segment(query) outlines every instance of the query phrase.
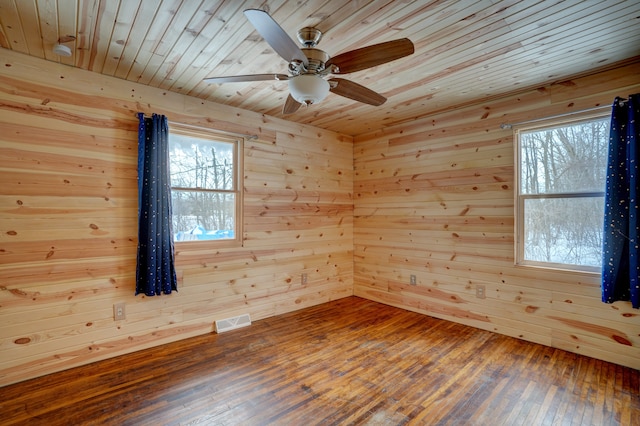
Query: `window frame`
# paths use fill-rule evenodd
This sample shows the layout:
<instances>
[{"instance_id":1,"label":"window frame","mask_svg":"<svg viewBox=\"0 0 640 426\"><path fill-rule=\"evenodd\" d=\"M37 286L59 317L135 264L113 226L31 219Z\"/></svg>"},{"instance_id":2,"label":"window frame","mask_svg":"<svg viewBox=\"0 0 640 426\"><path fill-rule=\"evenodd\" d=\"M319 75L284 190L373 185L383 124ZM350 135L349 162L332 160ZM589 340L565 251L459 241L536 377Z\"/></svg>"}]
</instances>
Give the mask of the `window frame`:
<instances>
[{"instance_id":1,"label":"window frame","mask_svg":"<svg viewBox=\"0 0 640 426\"><path fill-rule=\"evenodd\" d=\"M234 238L202 240L177 241L173 240L174 246L183 248L196 247L199 249L214 248L239 247L243 246L243 228L244 218L243 214L244 176L243 157L245 137L243 136L213 129L190 125L182 123L169 122L169 139L174 134L217 142L216 141L233 144L233 158L234 168L232 189L212 189L175 187L171 185L171 194L174 190L187 191L196 191L229 194L234 194L235 197Z\"/></svg>"},{"instance_id":2,"label":"window frame","mask_svg":"<svg viewBox=\"0 0 640 426\"><path fill-rule=\"evenodd\" d=\"M514 154L515 165L514 180L515 185L514 200L514 264L518 267L565 271L590 275L600 275L601 267L529 260L524 258L525 246L524 235L525 201L533 199L564 199L591 198L600 197L604 199L605 192L604 185L602 191L590 191L536 194L521 194L521 142L520 133L528 132L566 125L572 125L611 117L610 111L602 110L600 111L589 111L537 120L519 124L513 126Z\"/></svg>"}]
</instances>

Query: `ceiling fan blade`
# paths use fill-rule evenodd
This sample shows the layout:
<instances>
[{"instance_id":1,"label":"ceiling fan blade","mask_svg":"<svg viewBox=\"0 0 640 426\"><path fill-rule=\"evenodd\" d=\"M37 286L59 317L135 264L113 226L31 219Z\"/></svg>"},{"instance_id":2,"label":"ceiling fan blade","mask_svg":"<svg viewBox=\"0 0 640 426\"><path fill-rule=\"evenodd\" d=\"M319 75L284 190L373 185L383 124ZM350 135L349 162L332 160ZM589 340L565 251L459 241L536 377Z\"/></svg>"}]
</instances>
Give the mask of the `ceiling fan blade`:
<instances>
[{"instance_id":1,"label":"ceiling fan blade","mask_svg":"<svg viewBox=\"0 0 640 426\"><path fill-rule=\"evenodd\" d=\"M340 69L334 74L344 74L359 71L389 62L409 55L414 53L414 45L409 39L404 38L373 45L357 49L340 54L330 59L327 63L327 67L330 65L335 65Z\"/></svg>"},{"instance_id":2,"label":"ceiling fan blade","mask_svg":"<svg viewBox=\"0 0 640 426\"><path fill-rule=\"evenodd\" d=\"M331 86L330 90L331 92L357 101L376 106L382 105L386 100L386 98L378 93L352 81L340 78L333 78L328 80Z\"/></svg>"},{"instance_id":3,"label":"ceiling fan blade","mask_svg":"<svg viewBox=\"0 0 640 426\"><path fill-rule=\"evenodd\" d=\"M283 110L283 114L291 114L296 112L302 104L297 101L289 94L284 105Z\"/></svg>"},{"instance_id":4,"label":"ceiling fan blade","mask_svg":"<svg viewBox=\"0 0 640 426\"><path fill-rule=\"evenodd\" d=\"M298 46L280 26L267 12L257 9L248 9L243 12L247 18L252 24L258 32L276 52L288 62L298 60L307 65L309 61L302 51Z\"/></svg>"},{"instance_id":5,"label":"ceiling fan blade","mask_svg":"<svg viewBox=\"0 0 640 426\"><path fill-rule=\"evenodd\" d=\"M231 76L213 77L205 78L203 81L210 84L215 83L219 84L223 83L244 82L262 81L275 80L287 80L290 78L284 74L256 74L254 75L245 75Z\"/></svg>"}]
</instances>

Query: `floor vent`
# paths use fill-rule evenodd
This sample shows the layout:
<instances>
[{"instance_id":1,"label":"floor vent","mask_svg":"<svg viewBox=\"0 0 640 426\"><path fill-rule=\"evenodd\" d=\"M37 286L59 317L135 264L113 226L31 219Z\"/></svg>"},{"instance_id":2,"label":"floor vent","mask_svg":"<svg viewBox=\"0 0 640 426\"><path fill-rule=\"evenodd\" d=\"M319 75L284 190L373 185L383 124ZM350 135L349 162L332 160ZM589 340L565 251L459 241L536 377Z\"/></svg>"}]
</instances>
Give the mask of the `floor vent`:
<instances>
[{"instance_id":1,"label":"floor vent","mask_svg":"<svg viewBox=\"0 0 640 426\"><path fill-rule=\"evenodd\" d=\"M247 326L251 324L250 314L243 314L241 315L225 319L215 321L215 328L217 333L225 332Z\"/></svg>"}]
</instances>

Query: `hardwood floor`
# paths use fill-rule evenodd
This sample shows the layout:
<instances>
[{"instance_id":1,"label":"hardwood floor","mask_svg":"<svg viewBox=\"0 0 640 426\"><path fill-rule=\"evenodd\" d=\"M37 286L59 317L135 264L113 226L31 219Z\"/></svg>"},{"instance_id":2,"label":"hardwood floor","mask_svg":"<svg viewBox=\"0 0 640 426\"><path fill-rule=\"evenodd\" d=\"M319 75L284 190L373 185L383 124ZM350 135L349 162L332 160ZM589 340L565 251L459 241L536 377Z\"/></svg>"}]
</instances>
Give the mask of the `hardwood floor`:
<instances>
[{"instance_id":1,"label":"hardwood floor","mask_svg":"<svg viewBox=\"0 0 640 426\"><path fill-rule=\"evenodd\" d=\"M640 371L398 309L356 297L352 297L257 322L248 327L226 333L202 336L1 388L0 424L74 425L78 424L151 425L203 424L208 425L502 425L640 425Z\"/></svg>"}]
</instances>

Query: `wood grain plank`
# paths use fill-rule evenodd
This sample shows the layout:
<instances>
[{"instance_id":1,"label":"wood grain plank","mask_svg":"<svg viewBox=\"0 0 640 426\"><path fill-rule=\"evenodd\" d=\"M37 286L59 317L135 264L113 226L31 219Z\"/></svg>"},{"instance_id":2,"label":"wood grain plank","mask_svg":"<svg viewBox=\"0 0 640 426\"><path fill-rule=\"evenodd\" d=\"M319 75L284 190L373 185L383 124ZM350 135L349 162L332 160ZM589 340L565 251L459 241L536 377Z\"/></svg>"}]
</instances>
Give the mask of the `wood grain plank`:
<instances>
[{"instance_id":1,"label":"wood grain plank","mask_svg":"<svg viewBox=\"0 0 640 426\"><path fill-rule=\"evenodd\" d=\"M2 30L3 36L3 43L2 47L14 50L21 53L28 53L28 47L25 35L20 26L3 26ZM17 7L13 0L0 0L0 10L3 16L7 21L14 22L19 22L20 19Z\"/></svg>"},{"instance_id":2,"label":"wood grain plank","mask_svg":"<svg viewBox=\"0 0 640 426\"><path fill-rule=\"evenodd\" d=\"M89 61L87 65L87 69L92 71L99 72L103 69L107 56L108 49L111 43L111 38L116 21L119 6L121 2L99 2L97 10L95 10L95 22L92 33L91 50L89 53Z\"/></svg>"},{"instance_id":3,"label":"wood grain plank","mask_svg":"<svg viewBox=\"0 0 640 426\"><path fill-rule=\"evenodd\" d=\"M118 12L118 17L112 37L114 41L110 44L107 58L102 73L104 74L118 76L126 76L137 58L140 47L145 41L149 30L149 18L153 23L158 19L157 14L160 3L136 2L123 2ZM118 70L125 70L118 75Z\"/></svg>"},{"instance_id":4,"label":"wood grain plank","mask_svg":"<svg viewBox=\"0 0 640 426\"><path fill-rule=\"evenodd\" d=\"M28 28L30 32L33 31L32 37L26 37L26 44L27 52L31 55L41 58L45 58L44 43L42 29L38 17L38 11L37 0L27 0L25 1L15 2L20 24L22 28ZM51 39L50 43L54 41Z\"/></svg>"},{"instance_id":5,"label":"wood grain plank","mask_svg":"<svg viewBox=\"0 0 640 426\"><path fill-rule=\"evenodd\" d=\"M78 14L80 7L77 0L57 0L57 6L58 14L56 18L58 26L57 40L61 39L65 40L72 36L75 39L67 41L63 44L71 49L71 57L59 57L59 62L72 66L76 64L77 52L77 39L80 32L77 26L79 21Z\"/></svg>"},{"instance_id":6,"label":"wood grain plank","mask_svg":"<svg viewBox=\"0 0 640 426\"><path fill-rule=\"evenodd\" d=\"M57 2L51 2L40 0L36 0L35 4L37 15L34 20L38 20L42 39L42 57L48 60L57 60L61 58L53 52L52 47L58 42L59 36Z\"/></svg>"}]
</instances>

